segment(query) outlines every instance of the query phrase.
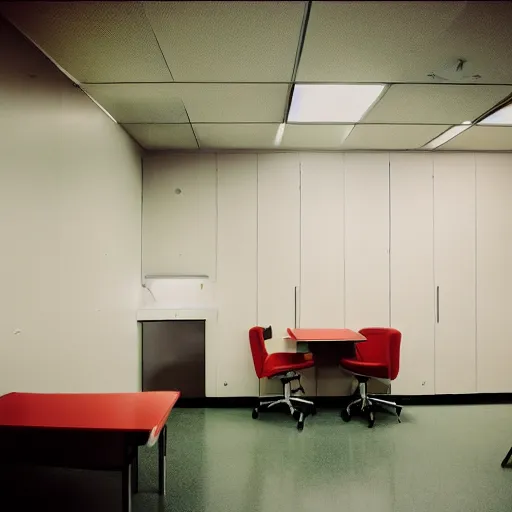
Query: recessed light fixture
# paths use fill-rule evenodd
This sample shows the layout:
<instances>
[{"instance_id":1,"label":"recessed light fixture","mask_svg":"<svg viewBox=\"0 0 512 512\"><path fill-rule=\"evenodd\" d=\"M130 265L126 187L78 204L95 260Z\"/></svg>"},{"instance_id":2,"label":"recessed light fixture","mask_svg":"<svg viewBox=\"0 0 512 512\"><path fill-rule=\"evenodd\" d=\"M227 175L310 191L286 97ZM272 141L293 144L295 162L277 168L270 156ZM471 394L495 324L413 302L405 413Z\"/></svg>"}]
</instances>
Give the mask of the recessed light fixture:
<instances>
[{"instance_id":1,"label":"recessed light fixture","mask_svg":"<svg viewBox=\"0 0 512 512\"><path fill-rule=\"evenodd\" d=\"M453 126L443 133L422 147L428 149L435 149L440 146L444 144L461 133L467 129L471 127L471 122L466 121L459 125Z\"/></svg>"},{"instance_id":2,"label":"recessed light fixture","mask_svg":"<svg viewBox=\"0 0 512 512\"><path fill-rule=\"evenodd\" d=\"M384 90L385 86L380 84L295 84L292 99L287 121L298 123L354 123L359 121L375 102Z\"/></svg>"},{"instance_id":3,"label":"recessed light fixture","mask_svg":"<svg viewBox=\"0 0 512 512\"><path fill-rule=\"evenodd\" d=\"M477 124L481 125L512 125L512 103L507 105L486 117Z\"/></svg>"}]
</instances>

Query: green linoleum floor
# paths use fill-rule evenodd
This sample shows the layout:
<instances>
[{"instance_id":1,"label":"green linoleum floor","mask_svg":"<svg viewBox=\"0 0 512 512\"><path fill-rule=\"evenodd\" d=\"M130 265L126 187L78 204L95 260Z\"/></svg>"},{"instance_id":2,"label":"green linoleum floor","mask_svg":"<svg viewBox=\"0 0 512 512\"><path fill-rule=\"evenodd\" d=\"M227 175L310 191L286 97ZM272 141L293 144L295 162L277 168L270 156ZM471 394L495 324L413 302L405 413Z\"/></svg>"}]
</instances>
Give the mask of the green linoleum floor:
<instances>
[{"instance_id":1,"label":"green linoleum floor","mask_svg":"<svg viewBox=\"0 0 512 512\"><path fill-rule=\"evenodd\" d=\"M140 494L134 497L134 512L163 510L177 512L305 511L440 512L503 512L512 510L512 470L502 470L499 464L512 443L512 405L412 407L404 410L401 425L390 415L379 412L375 429L367 429L364 421L356 418L349 424L342 423L336 410L319 411L318 416L308 418L304 432L295 430L295 422L284 414L274 413L262 414L259 420L252 420L250 410L234 409L176 409L169 421L168 472L168 495L163 505L157 495L147 492L155 490L157 481L156 451L143 449L140 462Z\"/></svg>"},{"instance_id":2,"label":"green linoleum floor","mask_svg":"<svg viewBox=\"0 0 512 512\"><path fill-rule=\"evenodd\" d=\"M512 508L512 469L501 470L500 462L512 444L512 405L483 406L410 407L403 410L401 425L390 414L378 413L375 428L368 429L364 420L355 418L348 424L342 422L337 410L320 410L317 416L308 418L303 432L297 432L293 419L279 412L262 414L258 420L251 419L251 409L174 409L168 424L168 450L167 497L163 501L157 494L157 450L145 448L140 451L140 493L133 498L133 512L410 512L510 512ZM51 510L55 512L115 512L120 509L120 477L117 473L46 469L35 477L8 475L14 482L8 489L10 494L16 493L18 497L5 499L6 492L0 492L0 510Z\"/></svg>"}]
</instances>

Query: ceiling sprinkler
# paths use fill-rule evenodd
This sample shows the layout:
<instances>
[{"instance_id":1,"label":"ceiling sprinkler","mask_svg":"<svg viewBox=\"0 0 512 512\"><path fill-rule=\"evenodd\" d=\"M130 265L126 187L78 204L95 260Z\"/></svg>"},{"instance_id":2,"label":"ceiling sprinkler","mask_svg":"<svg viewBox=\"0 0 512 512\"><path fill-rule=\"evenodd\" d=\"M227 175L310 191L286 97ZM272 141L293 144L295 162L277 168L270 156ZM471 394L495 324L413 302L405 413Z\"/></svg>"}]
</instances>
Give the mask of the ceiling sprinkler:
<instances>
[{"instance_id":1,"label":"ceiling sprinkler","mask_svg":"<svg viewBox=\"0 0 512 512\"><path fill-rule=\"evenodd\" d=\"M481 79L481 75L473 72L471 64L466 59L460 58L453 63L438 71L433 71L427 75L427 76L433 80L445 82L472 82Z\"/></svg>"}]
</instances>

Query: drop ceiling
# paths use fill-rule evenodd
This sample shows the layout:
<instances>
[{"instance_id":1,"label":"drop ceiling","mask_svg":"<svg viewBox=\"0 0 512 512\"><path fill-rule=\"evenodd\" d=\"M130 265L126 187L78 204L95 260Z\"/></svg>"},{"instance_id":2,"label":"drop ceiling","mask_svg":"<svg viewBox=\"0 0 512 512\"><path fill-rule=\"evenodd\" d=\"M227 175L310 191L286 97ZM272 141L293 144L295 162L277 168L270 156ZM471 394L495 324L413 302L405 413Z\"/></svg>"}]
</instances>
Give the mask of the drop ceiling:
<instances>
[{"instance_id":1,"label":"drop ceiling","mask_svg":"<svg viewBox=\"0 0 512 512\"><path fill-rule=\"evenodd\" d=\"M93 98L147 150L211 149L417 150L455 124L476 120L512 95L512 53L509 48L512 7L511 2L340 2L262 1L124 2L0 2L0 14L4 16L81 86ZM279 124L285 120L294 83L378 83L388 85L383 95L357 124L287 124L280 146L276 148L274 141ZM437 150L512 150L512 126L472 126ZM459 59L465 59L467 71L461 81L438 78Z\"/></svg>"}]
</instances>

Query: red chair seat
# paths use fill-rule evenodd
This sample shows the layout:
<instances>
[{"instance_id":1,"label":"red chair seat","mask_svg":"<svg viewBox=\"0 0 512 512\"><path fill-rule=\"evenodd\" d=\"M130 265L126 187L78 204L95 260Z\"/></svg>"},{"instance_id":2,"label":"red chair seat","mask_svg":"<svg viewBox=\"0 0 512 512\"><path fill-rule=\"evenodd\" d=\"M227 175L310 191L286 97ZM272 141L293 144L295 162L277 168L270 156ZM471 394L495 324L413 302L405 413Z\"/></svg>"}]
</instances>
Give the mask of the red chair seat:
<instances>
[{"instance_id":1,"label":"red chair seat","mask_svg":"<svg viewBox=\"0 0 512 512\"><path fill-rule=\"evenodd\" d=\"M389 378L389 368L387 364L382 362L376 362L364 361L348 358L342 358L340 361L341 366L345 369L357 374L365 376L385 379Z\"/></svg>"},{"instance_id":2,"label":"red chair seat","mask_svg":"<svg viewBox=\"0 0 512 512\"><path fill-rule=\"evenodd\" d=\"M302 353L274 353L267 356L264 362L263 367L262 377L268 377L291 371L296 371L312 367L314 366L314 359L306 359L306 354Z\"/></svg>"}]
</instances>

